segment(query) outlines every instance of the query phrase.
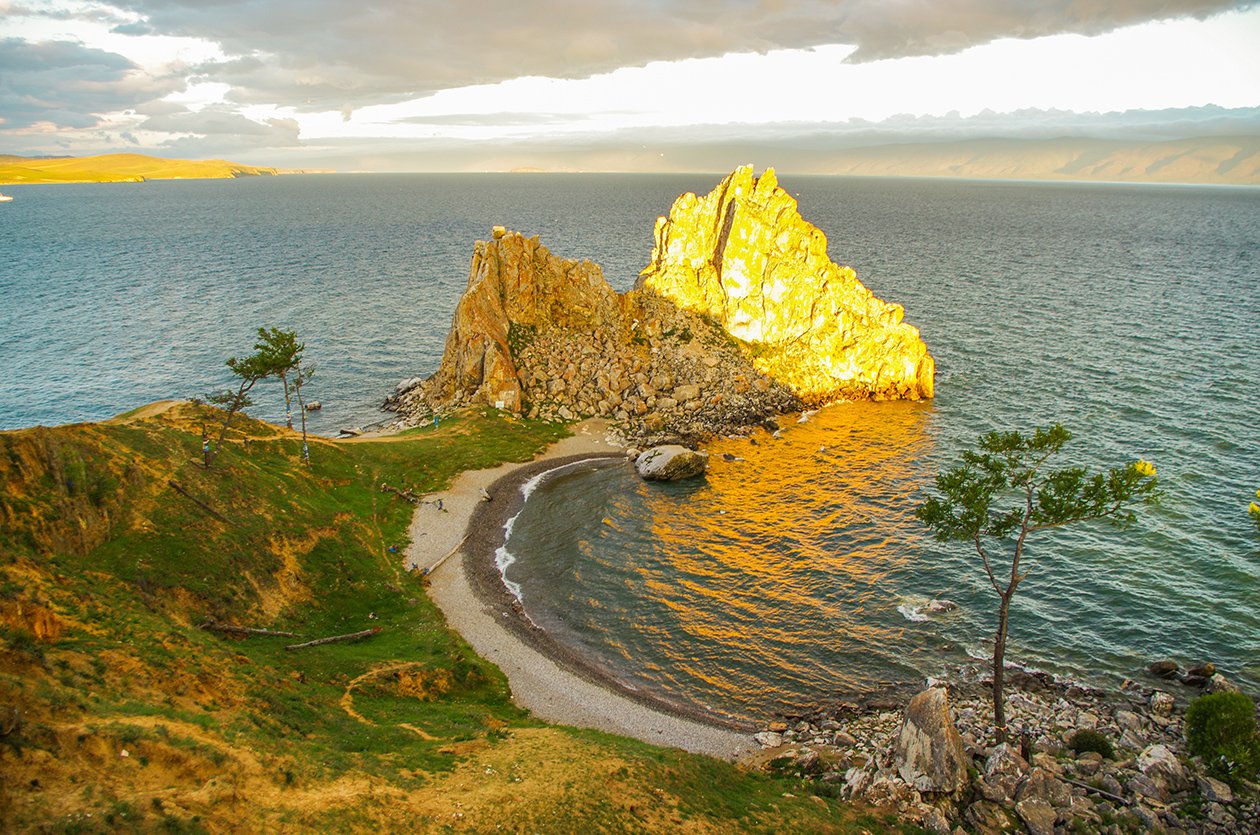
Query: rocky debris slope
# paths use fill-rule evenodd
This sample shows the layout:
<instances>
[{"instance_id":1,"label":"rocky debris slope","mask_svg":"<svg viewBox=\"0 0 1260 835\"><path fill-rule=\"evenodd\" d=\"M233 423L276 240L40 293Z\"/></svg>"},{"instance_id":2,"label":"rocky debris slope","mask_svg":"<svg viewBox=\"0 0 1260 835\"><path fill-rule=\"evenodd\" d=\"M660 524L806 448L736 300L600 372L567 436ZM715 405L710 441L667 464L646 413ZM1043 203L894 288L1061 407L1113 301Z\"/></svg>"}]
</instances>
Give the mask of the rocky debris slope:
<instances>
[{"instance_id":1,"label":"rocky debris slope","mask_svg":"<svg viewBox=\"0 0 1260 835\"><path fill-rule=\"evenodd\" d=\"M722 431L754 424L771 415L800 408L802 402L787 388L758 371L719 327L644 290L619 295L608 285L598 264L558 258L535 238L496 228L492 240L476 242L468 286L457 308L439 371L427 380L405 380L384 406L400 413L402 425L414 425L455 406L486 404L532 417L559 421L602 416L620 422L627 437L641 440L675 438L692 441Z\"/></svg>"},{"instance_id":2,"label":"rocky debris slope","mask_svg":"<svg viewBox=\"0 0 1260 835\"><path fill-rule=\"evenodd\" d=\"M399 425L413 425L454 406L481 403L536 418L569 420L601 416L619 421L626 438L643 443L673 438L689 441L755 424L769 416L833 399L931 397L934 365L915 329L901 322L902 308L879 301L846 269L827 260L825 235L800 217L794 200L777 186L772 170L755 179L750 168L740 168L706 198L682 195L667 218L658 220L656 252L635 290L619 295L607 283L598 264L556 257L535 238L496 227L491 240L476 242L467 289L458 305L439 370L430 379L401 382L384 406L401 414Z\"/></svg>"},{"instance_id":3,"label":"rocky debris slope","mask_svg":"<svg viewBox=\"0 0 1260 835\"><path fill-rule=\"evenodd\" d=\"M1185 753L1183 706L1173 693L1129 683L1119 695L1062 683L1042 674L1016 673L1010 676L1007 707L1012 743L994 743L990 694L973 669L942 686L939 681L901 710L898 698L874 699L866 705L843 703L807 716L776 721L756 735L767 769L813 779L820 794L853 798L896 808L901 816L934 832L1031 832L1180 832L1213 833L1260 832L1260 805L1253 785L1244 793L1202 773L1201 764ZM1114 746L1114 756L1072 749L1069 740L1080 730L1097 731Z\"/></svg>"},{"instance_id":4,"label":"rocky debris slope","mask_svg":"<svg viewBox=\"0 0 1260 835\"><path fill-rule=\"evenodd\" d=\"M934 361L915 328L903 322L903 307L880 300L859 282L853 270L829 260L826 235L800 216L795 199L779 186L772 168L756 178L751 166L739 167L704 198L687 193L676 199L668 217L657 220L652 262L641 274L638 286L651 289L683 308L706 315L747 346L756 368L788 386L809 404L818 404L843 399L919 399L933 396Z\"/></svg>"}]
</instances>

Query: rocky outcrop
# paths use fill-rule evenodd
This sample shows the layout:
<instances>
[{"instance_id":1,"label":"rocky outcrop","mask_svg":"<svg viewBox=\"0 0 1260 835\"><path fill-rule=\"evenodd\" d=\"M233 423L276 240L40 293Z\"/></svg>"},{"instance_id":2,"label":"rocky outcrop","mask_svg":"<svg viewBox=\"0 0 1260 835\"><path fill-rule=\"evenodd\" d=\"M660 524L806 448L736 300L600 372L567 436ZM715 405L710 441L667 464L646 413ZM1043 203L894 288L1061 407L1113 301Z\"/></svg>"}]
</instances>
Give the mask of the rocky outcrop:
<instances>
[{"instance_id":1,"label":"rocky outcrop","mask_svg":"<svg viewBox=\"0 0 1260 835\"><path fill-rule=\"evenodd\" d=\"M889 807L904 821L916 823L933 832L951 832L959 822L976 832L1023 831L1032 833L1121 831L1207 833L1260 832L1260 787L1246 781L1241 792L1203 773L1204 763L1186 752L1184 703L1166 692L1126 681L1119 692L1103 692L1038 673L1013 672L1008 680L1007 721L1013 742L996 743L988 684L979 667L957 670L948 681L930 680L931 687L900 711L894 706L901 699L879 694L864 705L842 702L804 717L777 719L754 737L781 772L816 781L818 790ZM927 746L919 742L926 712L955 727L962 743L963 763L975 777L957 794L927 789L920 779L923 768L907 768ZM1093 750L1074 750L1073 739L1079 730L1095 731L1115 746L1106 756ZM947 684L949 705L927 695ZM802 767L811 763L824 763L822 769Z\"/></svg>"},{"instance_id":2,"label":"rocky outcrop","mask_svg":"<svg viewBox=\"0 0 1260 835\"><path fill-rule=\"evenodd\" d=\"M924 691L913 698L907 706L895 749L897 771L904 782L921 792L956 793L965 788L968 779L967 768L969 764L961 739L950 716L947 696L945 688L935 687Z\"/></svg>"},{"instance_id":3,"label":"rocky outcrop","mask_svg":"<svg viewBox=\"0 0 1260 835\"><path fill-rule=\"evenodd\" d=\"M479 401L517 413L522 409L524 382L514 354L541 327L586 333L594 343L621 342L622 299L607 283L599 266L587 260L575 261L555 257L536 237L530 238L495 227L492 240L475 243L467 290L458 304L440 368L428 384L427 397L438 402Z\"/></svg>"},{"instance_id":4,"label":"rocky outcrop","mask_svg":"<svg viewBox=\"0 0 1260 835\"><path fill-rule=\"evenodd\" d=\"M787 388L757 370L718 326L647 291L618 294L610 288L596 263L558 258L535 238L496 227L491 240L476 242L467 288L456 309L439 370L427 380L412 379L401 382L384 406L402 415L401 425L413 425L456 405L485 404L533 418L567 420L596 416L617 420L631 439L697 440L717 432L757 423L770 415L801 408L802 402Z\"/></svg>"},{"instance_id":5,"label":"rocky outcrop","mask_svg":"<svg viewBox=\"0 0 1260 835\"><path fill-rule=\"evenodd\" d=\"M876 299L844 268L827 261L825 236L797 214L794 201L775 184L773 171L754 179L750 169L738 169L709 197L680 196L668 219L658 220L656 253L635 290L619 295L607 283L598 264L556 257L535 238L495 227L492 238L475 244L467 289L458 304L439 369L429 380L401 382L384 406L403 415L399 425L414 425L452 406L481 403L534 418L568 420L596 416L618 420L628 438L658 443L667 438L689 441L755 424L773 414L800 409L809 403L845 398L931 397L933 364L914 328L901 323L901 308Z\"/></svg>"},{"instance_id":6,"label":"rocky outcrop","mask_svg":"<svg viewBox=\"0 0 1260 835\"><path fill-rule=\"evenodd\" d=\"M708 456L704 453L694 451L680 445L662 445L643 452L636 458L635 466L638 473L644 480L661 481L675 481L702 475L707 471Z\"/></svg>"},{"instance_id":7,"label":"rocky outcrop","mask_svg":"<svg viewBox=\"0 0 1260 835\"><path fill-rule=\"evenodd\" d=\"M784 383L810 404L844 399L919 399L933 396L934 362L915 328L903 322L903 308L878 299L859 282L853 270L829 260L826 235L801 217L795 200L779 186L771 168L758 178L749 166L738 168L704 198L688 193L676 199L668 218L657 219L652 263L640 275L639 286L651 289L681 307L710 317L746 345L757 369Z\"/></svg>"}]
</instances>

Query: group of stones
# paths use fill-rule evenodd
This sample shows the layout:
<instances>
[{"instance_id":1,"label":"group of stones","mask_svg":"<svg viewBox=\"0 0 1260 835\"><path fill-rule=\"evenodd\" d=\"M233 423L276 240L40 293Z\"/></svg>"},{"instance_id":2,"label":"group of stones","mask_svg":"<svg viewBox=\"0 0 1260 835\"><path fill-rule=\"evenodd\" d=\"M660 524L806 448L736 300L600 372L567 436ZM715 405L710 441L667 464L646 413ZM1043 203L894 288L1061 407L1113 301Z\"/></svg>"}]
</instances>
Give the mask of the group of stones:
<instances>
[{"instance_id":1,"label":"group of stones","mask_svg":"<svg viewBox=\"0 0 1260 835\"><path fill-rule=\"evenodd\" d=\"M936 833L1025 832L1040 835L1069 832L1120 832L1215 833L1260 832L1260 786L1245 784L1240 792L1206 774L1202 763L1185 752L1184 701L1194 691L1171 683L1174 692L1127 681L1117 694L1063 683L1043 674L1017 672L1009 676L1007 703L1009 741L999 744L994 739L990 693L979 667L960 670L947 681L934 681L902 708L897 698L874 698L863 705L843 703L811 715L773 722L755 737L764 750L761 758L769 770L810 779L820 794L856 799L895 809L901 817ZM1075 733L1095 730L1114 745L1114 758L1070 747ZM1231 682L1212 669L1203 684L1203 693L1235 689Z\"/></svg>"}]
</instances>

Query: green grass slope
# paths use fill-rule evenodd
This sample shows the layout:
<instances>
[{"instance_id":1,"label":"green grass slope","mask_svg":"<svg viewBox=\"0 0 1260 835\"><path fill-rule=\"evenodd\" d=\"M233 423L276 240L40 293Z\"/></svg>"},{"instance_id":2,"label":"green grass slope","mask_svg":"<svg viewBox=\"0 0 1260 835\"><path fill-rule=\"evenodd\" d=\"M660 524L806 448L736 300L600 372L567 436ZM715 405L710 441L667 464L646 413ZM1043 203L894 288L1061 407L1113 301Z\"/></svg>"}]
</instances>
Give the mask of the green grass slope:
<instances>
[{"instance_id":1,"label":"green grass slope","mask_svg":"<svg viewBox=\"0 0 1260 835\"><path fill-rule=\"evenodd\" d=\"M400 440L348 443L316 440L309 469L298 462L298 439L286 430L247 420L210 471L199 465L200 429L219 414L205 406L155 406L104 423L0 432L0 820L0 831L274 831L817 832L885 831L885 821L810 794L805 785L744 771L730 764L601 734L543 725L511 704L506 679L446 626L419 579L400 566L412 507L379 487L383 482L424 493L443 487L460 470L529 458L566 431L557 425L509 421L493 413L472 413ZM208 619L303 635L237 637L200 628ZM381 631L368 639L288 651L285 644L376 627Z\"/></svg>"},{"instance_id":2,"label":"green grass slope","mask_svg":"<svg viewBox=\"0 0 1260 835\"><path fill-rule=\"evenodd\" d=\"M86 157L45 158L26 158L14 156L0 156L0 184L37 184L87 182L138 182L155 179L213 179L252 176L272 176L278 173L276 169L250 166L223 160L196 161L163 159L139 154L110 154Z\"/></svg>"}]
</instances>

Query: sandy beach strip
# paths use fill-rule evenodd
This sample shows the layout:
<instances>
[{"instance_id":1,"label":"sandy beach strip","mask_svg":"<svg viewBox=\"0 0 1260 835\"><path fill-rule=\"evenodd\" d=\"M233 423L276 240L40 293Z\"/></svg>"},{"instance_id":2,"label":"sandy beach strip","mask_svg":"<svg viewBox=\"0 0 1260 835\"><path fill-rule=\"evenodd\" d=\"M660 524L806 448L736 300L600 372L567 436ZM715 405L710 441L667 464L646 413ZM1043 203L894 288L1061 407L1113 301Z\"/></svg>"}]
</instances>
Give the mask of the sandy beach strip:
<instances>
[{"instance_id":1,"label":"sandy beach strip","mask_svg":"<svg viewBox=\"0 0 1260 835\"><path fill-rule=\"evenodd\" d=\"M429 503L441 499L440 511L435 503L419 504L413 518L406 566L431 570L429 593L454 628L484 657L496 664L508 678L515 703L547 722L599 729L652 743L733 760L757 747L748 732L689 717L687 709L641 693L630 695L616 690L607 676L530 624L499 579L493 554L502 542L504 522L520 510L522 498L519 486L534 475L569 461L622 455L622 450L606 439L606 426L598 420L576 426L574 435L555 444L533 462L462 473L448 491L428 496ZM491 502L482 501L482 490L490 492Z\"/></svg>"}]
</instances>

